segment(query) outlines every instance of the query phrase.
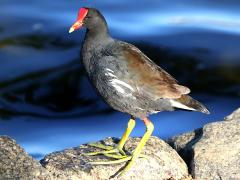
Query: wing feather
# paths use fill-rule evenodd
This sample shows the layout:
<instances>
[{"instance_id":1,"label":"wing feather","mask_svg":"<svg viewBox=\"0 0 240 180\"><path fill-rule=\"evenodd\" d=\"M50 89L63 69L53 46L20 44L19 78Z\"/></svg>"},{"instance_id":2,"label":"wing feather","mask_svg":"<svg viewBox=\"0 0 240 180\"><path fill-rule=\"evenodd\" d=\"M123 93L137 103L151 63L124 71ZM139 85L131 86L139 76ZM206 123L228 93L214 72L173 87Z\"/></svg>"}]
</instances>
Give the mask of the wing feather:
<instances>
[{"instance_id":1,"label":"wing feather","mask_svg":"<svg viewBox=\"0 0 240 180\"><path fill-rule=\"evenodd\" d=\"M129 72L133 73L136 75L134 76L132 75L135 84L140 91L142 90L145 93L149 94L154 97L154 99L166 98L170 98L174 99L179 98L184 94L186 94L190 93L190 89L184 86L178 84L177 81L173 77L160 67L158 66L152 61L143 53L137 48L134 46L126 43L122 44L123 56L125 60L128 64Z\"/></svg>"}]
</instances>

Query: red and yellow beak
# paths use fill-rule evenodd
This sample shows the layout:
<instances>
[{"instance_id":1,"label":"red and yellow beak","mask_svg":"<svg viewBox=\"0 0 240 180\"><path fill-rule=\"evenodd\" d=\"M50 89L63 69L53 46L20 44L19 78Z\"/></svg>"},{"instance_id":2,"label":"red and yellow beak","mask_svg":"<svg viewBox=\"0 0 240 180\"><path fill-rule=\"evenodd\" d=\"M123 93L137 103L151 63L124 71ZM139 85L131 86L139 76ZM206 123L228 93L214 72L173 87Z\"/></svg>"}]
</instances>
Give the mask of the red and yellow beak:
<instances>
[{"instance_id":1,"label":"red and yellow beak","mask_svg":"<svg viewBox=\"0 0 240 180\"><path fill-rule=\"evenodd\" d=\"M82 27L84 18L85 18L88 12L88 9L84 8L81 8L79 11L78 16L76 21L71 27L69 30L69 33L71 33L76 30Z\"/></svg>"}]
</instances>

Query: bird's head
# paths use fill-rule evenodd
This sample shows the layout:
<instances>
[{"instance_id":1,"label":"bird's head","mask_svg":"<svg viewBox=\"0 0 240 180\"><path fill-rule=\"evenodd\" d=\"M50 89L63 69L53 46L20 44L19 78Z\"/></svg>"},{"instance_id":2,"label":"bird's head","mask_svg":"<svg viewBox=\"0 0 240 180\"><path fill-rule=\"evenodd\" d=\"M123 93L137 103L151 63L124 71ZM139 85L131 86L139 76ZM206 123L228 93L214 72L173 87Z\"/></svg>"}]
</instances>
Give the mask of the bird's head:
<instances>
[{"instance_id":1,"label":"bird's head","mask_svg":"<svg viewBox=\"0 0 240 180\"><path fill-rule=\"evenodd\" d=\"M76 30L82 28L80 27L85 27L90 30L94 30L101 29L101 27L107 27L106 21L105 20L103 16L97 9L84 7L82 9L81 7L78 13L77 19L74 24L73 24L69 30L69 33L71 33Z\"/></svg>"}]
</instances>

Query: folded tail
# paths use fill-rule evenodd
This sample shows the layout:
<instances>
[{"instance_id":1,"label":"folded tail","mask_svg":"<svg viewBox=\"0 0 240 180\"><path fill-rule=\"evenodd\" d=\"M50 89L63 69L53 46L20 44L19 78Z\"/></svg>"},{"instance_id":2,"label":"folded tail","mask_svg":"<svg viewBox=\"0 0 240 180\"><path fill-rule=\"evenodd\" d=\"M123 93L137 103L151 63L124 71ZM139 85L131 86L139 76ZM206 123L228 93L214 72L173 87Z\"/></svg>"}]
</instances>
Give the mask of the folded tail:
<instances>
[{"instance_id":1,"label":"folded tail","mask_svg":"<svg viewBox=\"0 0 240 180\"><path fill-rule=\"evenodd\" d=\"M183 109L195 111L198 111L206 114L210 114L209 110L202 104L196 100L191 97L187 95L182 95L182 97L177 99L171 99L170 102L173 107Z\"/></svg>"}]
</instances>

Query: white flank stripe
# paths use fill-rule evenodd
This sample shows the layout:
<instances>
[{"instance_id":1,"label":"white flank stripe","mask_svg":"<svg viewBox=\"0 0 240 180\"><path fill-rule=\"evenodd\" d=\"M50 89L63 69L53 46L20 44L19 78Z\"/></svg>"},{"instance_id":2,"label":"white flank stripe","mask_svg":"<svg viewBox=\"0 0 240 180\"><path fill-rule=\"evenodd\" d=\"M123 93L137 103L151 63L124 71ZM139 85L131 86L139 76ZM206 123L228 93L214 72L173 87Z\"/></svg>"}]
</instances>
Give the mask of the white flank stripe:
<instances>
[{"instance_id":1,"label":"white flank stripe","mask_svg":"<svg viewBox=\"0 0 240 180\"><path fill-rule=\"evenodd\" d=\"M113 84L111 85L116 88L117 91L123 94L125 94L125 90L121 87L119 85Z\"/></svg>"},{"instance_id":2,"label":"white flank stripe","mask_svg":"<svg viewBox=\"0 0 240 180\"><path fill-rule=\"evenodd\" d=\"M108 68L104 69L108 72L105 73L106 76L114 77L115 79L116 77L113 73L115 72Z\"/></svg>"},{"instance_id":3,"label":"white flank stripe","mask_svg":"<svg viewBox=\"0 0 240 180\"><path fill-rule=\"evenodd\" d=\"M119 85L117 86L121 85L131 90L132 91L134 91L134 89L128 84L122 81L117 79L113 79L112 81L111 79L111 84L114 85Z\"/></svg>"},{"instance_id":4,"label":"white flank stripe","mask_svg":"<svg viewBox=\"0 0 240 180\"><path fill-rule=\"evenodd\" d=\"M112 69L106 68L106 71L108 71L112 73L115 71L110 70Z\"/></svg>"},{"instance_id":5,"label":"white flank stripe","mask_svg":"<svg viewBox=\"0 0 240 180\"><path fill-rule=\"evenodd\" d=\"M170 102L172 106L178 108L183 109L196 111L196 110L185 105L179 102L175 101L171 99L170 98Z\"/></svg>"},{"instance_id":6,"label":"white flank stripe","mask_svg":"<svg viewBox=\"0 0 240 180\"><path fill-rule=\"evenodd\" d=\"M106 76L108 76L116 78L116 76L109 72L110 73L105 73Z\"/></svg>"}]
</instances>

